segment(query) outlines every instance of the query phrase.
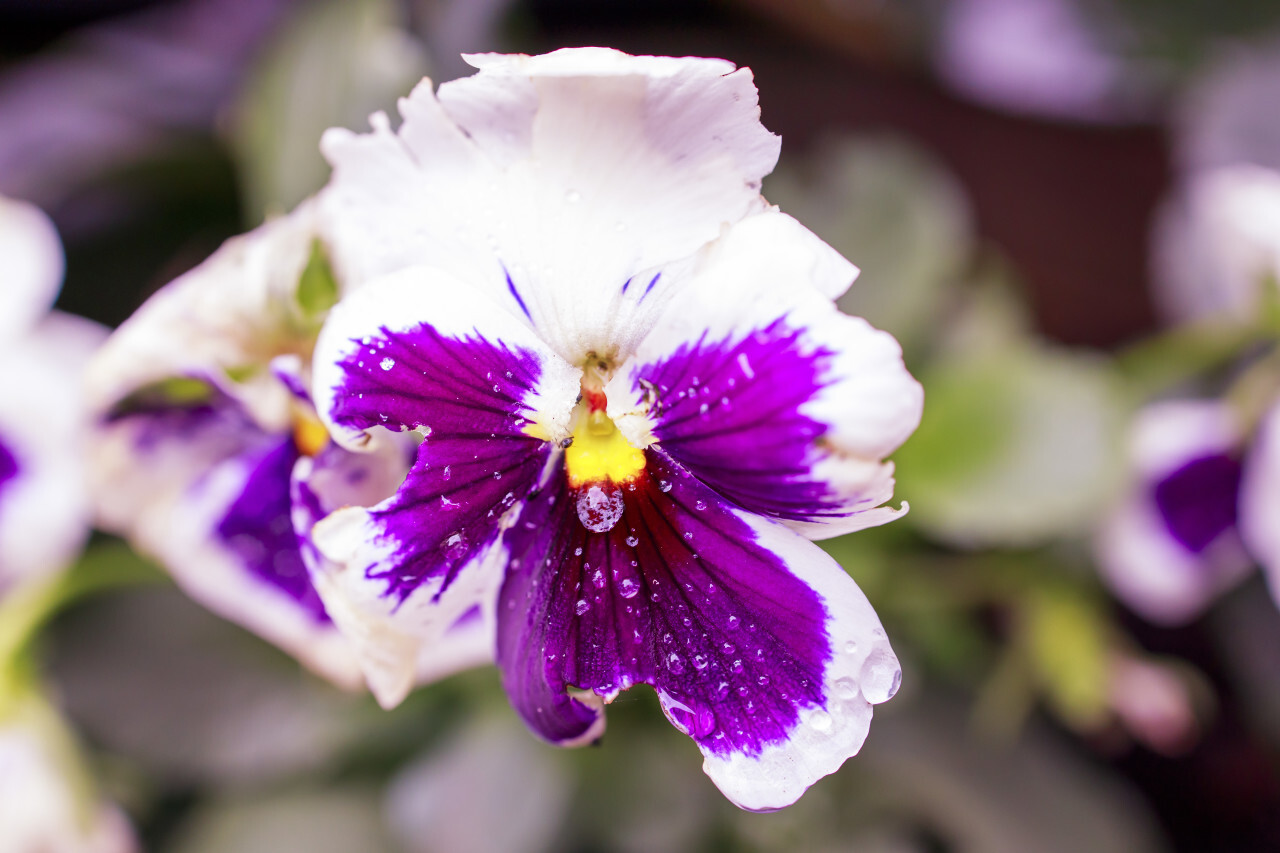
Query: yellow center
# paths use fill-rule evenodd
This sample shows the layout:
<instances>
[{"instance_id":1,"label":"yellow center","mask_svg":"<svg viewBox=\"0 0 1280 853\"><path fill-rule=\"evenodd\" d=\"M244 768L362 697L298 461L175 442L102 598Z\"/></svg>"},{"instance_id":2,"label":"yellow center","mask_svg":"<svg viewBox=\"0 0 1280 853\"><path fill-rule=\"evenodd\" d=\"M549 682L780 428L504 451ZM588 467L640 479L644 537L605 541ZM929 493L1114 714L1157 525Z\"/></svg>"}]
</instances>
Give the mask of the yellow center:
<instances>
[{"instance_id":1,"label":"yellow center","mask_svg":"<svg viewBox=\"0 0 1280 853\"><path fill-rule=\"evenodd\" d=\"M572 442L565 452L565 463L570 485L575 487L607 481L620 483L633 479L645 468L644 452L630 443L603 410L596 409L578 418L572 434Z\"/></svg>"}]
</instances>

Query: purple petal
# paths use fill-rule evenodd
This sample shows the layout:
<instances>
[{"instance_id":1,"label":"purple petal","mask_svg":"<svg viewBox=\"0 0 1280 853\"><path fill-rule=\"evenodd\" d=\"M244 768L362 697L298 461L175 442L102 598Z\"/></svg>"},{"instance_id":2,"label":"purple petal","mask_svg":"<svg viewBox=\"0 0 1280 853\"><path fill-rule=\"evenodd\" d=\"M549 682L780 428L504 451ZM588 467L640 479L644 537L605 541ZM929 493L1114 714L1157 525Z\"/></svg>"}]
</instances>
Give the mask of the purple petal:
<instances>
[{"instance_id":1,"label":"purple petal","mask_svg":"<svg viewBox=\"0 0 1280 853\"><path fill-rule=\"evenodd\" d=\"M660 413L654 433L664 450L718 492L746 509L776 518L807 521L844 514L839 499L826 484L810 476L815 444L826 433L826 426L803 413L802 407L822 386L821 376L834 353L823 349L801 355L798 345L801 332L779 320L752 336L736 341L696 341L679 348L667 358L639 369L635 381L638 389L652 388Z\"/></svg>"},{"instance_id":2,"label":"purple petal","mask_svg":"<svg viewBox=\"0 0 1280 853\"><path fill-rule=\"evenodd\" d=\"M531 501L504 539L511 558L498 606L498 658L510 700L529 726L551 742L576 743L600 731L598 703L639 682L655 686L668 719L699 743L715 780L735 802L748 808L771 808L791 801L817 778L832 771L861 745L870 716L869 703L888 699L896 688L896 663L872 612L844 572L810 543L770 522L751 523L661 451L647 450L648 472L623 488L625 507L621 520L608 532L591 533L578 521L573 492L562 477ZM799 758L808 748L796 734L814 720L819 732L842 731L838 745L822 745L821 771ZM820 566L821 580L816 584L797 569L802 562ZM844 620L852 613L862 645L846 638ZM865 666L838 678L846 653ZM792 752L789 770L778 771L776 755ZM847 613L832 613L831 606L848 598ZM595 694L569 696L570 687Z\"/></svg>"},{"instance_id":3,"label":"purple petal","mask_svg":"<svg viewBox=\"0 0 1280 853\"><path fill-rule=\"evenodd\" d=\"M1242 469L1239 459L1225 454L1215 454L1190 460L1153 485L1153 500L1172 537L1193 553L1200 554L1223 534L1236 526Z\"/></svg>"},{"instance_id":4,"label":"purple petal","mask_svg":"<svg viewBox=\"0 0 1280 853\"><path fill-rule=\"evenodd\" d=\"M300 608L318 622L330 621L311 582L301 556L298 539L291 524L290 475L300 455L291 436L272 444L246 452L238 461L248 469L242 491L230 506L216 529L216 534L249 572L293 598Z\"/></svg>"}]
</instances>

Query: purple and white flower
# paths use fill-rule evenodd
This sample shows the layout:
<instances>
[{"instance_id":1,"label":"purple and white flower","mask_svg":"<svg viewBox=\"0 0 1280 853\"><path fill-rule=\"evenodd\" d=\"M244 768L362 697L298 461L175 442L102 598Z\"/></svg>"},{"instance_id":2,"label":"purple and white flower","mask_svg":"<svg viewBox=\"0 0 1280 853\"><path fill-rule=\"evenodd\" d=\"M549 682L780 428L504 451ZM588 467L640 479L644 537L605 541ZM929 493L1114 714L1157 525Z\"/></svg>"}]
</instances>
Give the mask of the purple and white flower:
<instances>
[{"instance_id":1,"label":"purple and white flower","mask_svg":"<svg viewBox=\"0 0 1280 853\"><path fill-rule=\"evenodd\" d=\"M337 442L355 453L381 452L407 435L421 436L414 463L395 494L375 506L341 508L314 524L316 586L331 614L356 641L366 667L380 670L384 704L399 701L417 652L477 606L496 624L497 658L511 703L535 733L555 744L583 744L603 731L603 705L634 684L652 685L669 720L699 744L707 773L730 799L748 810L783 807L861 748L874 705L895 694L901 671L872 607L841 567L810 541L892 521L893 465L883 461L918 424L923 397L892 337L836 310L832 300L850 285L857 269L759 195L760 180L775 164L779 140L762 127L750 72L720 60L635 57L604 49L576 49L539 56L471 56L479 74L432 89L426 81L401 103L402 127L377 114L370 135L331 130L322 144L336 171L320 202L339 276L363 284L332 309L315 347L312 388L317 410Z\"/></svg>"},{"instance_id":2,"label":"purple and white flower","mask_svg":"<svg viewBox=\"0 0 1280 853\"><path fill-rule=\"evenodd\" d=\"M82 548L89 531L89 509L81 443L84 421L81 374L91 352L103 339L101 327L77 317L49 311L62 282L63 254L54 226L42 212L29 204L0 197L0 258L4 258L5 280L0 289L0 595L23 581L47 577L68 565Z\"/></svg>"},{"instance_id":3,"label":"purple and white flower","mask_svg":"<svg viewBox=\"0 0 1280 853\"><path fill-rule=\"evenodd\" d=\"M322 274L319 294L305 294L304 275L324 252L311 203L244 236L230 240L205 262L158 292L108 340L90 369L97 415L92 470L99 522L163 564L194 599L289 651L314 670L345 688L358 687L363 679L350 643L335 627L310 580L293 525L294 518L362 501L372 504L390 495L409 467L408 450L388 447L383 454L352 456L331 445L306 393L309 356L320 321L340 287ZM432 678L491 658L487 636L477 621L455 632L415 669L414 677ZM294 468L335 472L342 476L320 476L304 494L294 483Z\"/></svg>"},{"instance_id":4,"label":"purple and white flower","mask_svg":"<svg viewBox=\"0 0 1280 853\"><path fill-rule=\"evenodd\" d=\"M1150 405L1137 417L1131 433L1130 452L1133 479L1127 496L1111 513L1098 538L1098 560L1105 579L1122 601L1146 618L1161 623L1181 623L1198 615L1219 593L1238 582L1253 565L1240 537L1241 486L1246 434L1236 414L1226 403L1214 400L1174 400Z\"/></svg>"},{"instance_id":5,"label":"purple and white flower","mask_svg":"<svg viewBox=\"0 0 1280 853\"><path fill-rule=\"evenodd\" d=\"M1273 403L1254 435L1241 482L1239 527L1245 544L1262 569L1274 599L1280 606L1280 492L1280 400Z\"/></svg>"}]
</instances>

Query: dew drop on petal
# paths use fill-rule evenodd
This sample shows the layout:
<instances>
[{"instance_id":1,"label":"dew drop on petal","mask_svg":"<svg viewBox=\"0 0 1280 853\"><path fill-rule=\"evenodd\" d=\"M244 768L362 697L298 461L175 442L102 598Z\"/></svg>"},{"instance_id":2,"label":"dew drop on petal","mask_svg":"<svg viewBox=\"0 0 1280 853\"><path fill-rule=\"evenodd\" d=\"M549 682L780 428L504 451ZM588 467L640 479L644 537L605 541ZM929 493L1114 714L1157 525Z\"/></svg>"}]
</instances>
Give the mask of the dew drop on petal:
<instances>
[{"instance_id":1,"label":"dew drop on petal","mask_svg":"<svg viewBox=\"0 0 1280 853\"><path fill-rule=\"evenodd\" d=\"M443 480L449 480L451 477L451 469L449 465L446 465L443 469L441 475Z\"/></svg>"},{"instance_id":2,"label":"dew drop on petal","mask_svg":"<svg viewBox=\"0 0 1280 853\"><path fill-rule=\"evenodd\" d=\"M461 532L457 532L450 535L445 542L445 554L448 559L455 560L464 555L467 549L467 541L465 536Z\"/></svg>"},{"instance_id":3,"label":"dew drop on petal","mask_svg":"<svg viewBox=\"0 0 1280 853\"><path fill-rule=\"evenodd\" d=\"M701 500L697 500L695 503L695 509L698 511L704 511L707 506L705 502Z\"/></svg>"},{"instance_id":4,"label":"dew drop on petal","mask_svg":"<svg viewBox=\"0 0 1280 853\"><path fill-rule=\"evenodd\" d=\"M585 599L581 599L576 602L575 611L579 616L585 615L590 609L590 603Z\"/></svg>"},{"instance_id":5,"label":"dew drop on petal","mask_svg":"<svg viewBox=\"0 0 1280 853\"><path fill-rule=\"evenodd\" d=\"M855 698L858 693L858 688L855 682L851 678L843 677L835 681L835 690L837 697L843 700L850 700Z\"/></svg>"},{"instance_id":6,"label":"dew drop on petal","mask_svg":"<svg viewBox=\"0 0 1280 853\"><path fill-rule=\"evenodd\" d=\"M593 532L602 533L611 530L622 517L625 507L621 489L611 483L603 485L592 485L578 493L576 504L577 514L584 527Z\"/></svg>"},{"instance_id":7,"label":"dew drop on petal","mask_svg":"<svg viewBox=\"0 0 1280 853\"><path fill-rule=\"evenodd\" d=\"M743 661L739 659L735 659L732 663L730 668L733 673L737 674L742 672L744 668Z\"/></svg>"},{"instance_id":8,"label":"dew drop on petal","mask_svg":"<svg viewBox=\"0 0 1280 853\"><path fill-rule=\"evenodd\" d=\"M857 642L853 640L849 640L844 644L844 649L846 653L851 655L856 653L858 648Z\"/></svg>"},{"instance_id":9,"label":"dew drop on petal","mask_svg":"<svg viewBox=\"0 0 1280 853\"><path fill-rule=\"evenodd\" d=\"M706 655L700 654L695 654L693 657L694 668L700 671L706 669L709 663L709 659Z\"/></svg>"},{"instance_id":10,"label":"dew drop on petal","mask_svg":"<svg viewBox=\"0 0 1280 853\"><path fill-rule=\"evenodd\" d=\"M683 673L685 668L683 659L679 654L672 652L667 659L667 667L673 675L679 675Z\"/></svg>"},{"instance_id":11,"label":"dew drop on petal","mask_svg":"<svg viewBox=\"0 0 1280 853\"><path fill-rule=\"evenodd\" d=\"M390 357L384 357L380 363L381 370L387 371L391 370L395 364L395 360Z\"/></svg>"},{"instance_id":12,"label":"dew drop on petal","mask_svg":"<svg viewBox=\"0 0 1280 853\"><path fill-rule=\"evenodd\" d=\"M629 599L633 597L637 594L639 587L635 580L627 578L619 582L619 593L625 599Z\"/></svg>"},{"instance_id":13,"label":"dew drop on petal","mask_svg":"<svg viewBox=\"0 0 1280 853\"><path fill-rule=\"evenodd\" d=\"M669 481L665 480L659 480L659 490L665 493L671 491L672 485Z\"/></svg>"},{"instance_id":14,"label":"dew drop on petal","mask_svg":"<svg viewBox=\"0 0 1280 853\"><path fill-rule=\"evenodd\" d=\"M598 589L602 589L605 585L605 577L602 570L597 568L593 574L591 579L594 586Z\"/></svg>"},{"instance_id":15,"label":"dew drop on petal","mask_svg":"<svg viewBox=\"0 0 1280 853\"><path fill-rule=\"evenodd\" d=\"M626 537L626 544L630 547L636 547L639 541L638 537L633 534Z\"/></svg>"},{"instance_id":16,"label":"dew drop on petal","mask_svg":"<svg viewBox=\"0 0 1280 853\"><path fill-rule=\"evenodd\" d=\"M716 686L715 697L716 701L721 701L727 697L730 691L730 683L722 681Z\"/></svg>"},{"instance_id":17,"label":"dew drop on petal","mask_svg":"<svg viewBox=\"0 0 1280 853\"><path fill-rule=\"evenodd\" d=\"M833 722L831 715L825 711L820 709L815 709L809 716L807 721L809 726L816 731L821 732L825 732L831 729Z\"/></svg>"},{"instance_id":18,"label":"dew drop on petal","mask_svg":"<svg viewBox=\"0 0 1280 853\"><path fill-rule=\"evenodd\" d=\"M737 616L733 615L729 615L727 619L727 627L732 630L736 629L740 624L740 620Z\"/></svg>"},{"instance_id":19,"label":"dew drop on petal","mask_svg":"<svg viewBox=\"0 0 1280 853\"><path fill-rule=\"evenodd\" d=\"M895 657L891 652L883 648L875 648L864 662L859 675L859 681L864 698L873 705L887 701L893 697L899 689L901 681L901 670Z\"/></svg>"}]
</instances>

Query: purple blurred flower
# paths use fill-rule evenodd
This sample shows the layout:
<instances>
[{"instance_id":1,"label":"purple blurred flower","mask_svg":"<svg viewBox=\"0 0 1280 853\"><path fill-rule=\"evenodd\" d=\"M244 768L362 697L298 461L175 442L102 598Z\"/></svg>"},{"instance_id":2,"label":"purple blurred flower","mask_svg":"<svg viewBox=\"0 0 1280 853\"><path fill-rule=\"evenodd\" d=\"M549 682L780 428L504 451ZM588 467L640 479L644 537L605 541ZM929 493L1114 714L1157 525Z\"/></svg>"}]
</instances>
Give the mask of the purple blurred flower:
<instances>
[{"instance_id":1,"label":"purple blurred flower","mask_svg":"<svg viewBox=\"0 0 1280 853\"><path fill-rule=\"evenodd\" d=\"M332 130L323 143L336 173L321 202L340 276L365 283L332 310L315 348L313 386L317 409L337 441L353 452L377 452L407 432L422 436L413 467L393 496L375 506L343 508L315 524L316 585L334 618L363 644L365 664L384 671L387 704L403 696L414 635L425 645L477 604L496 624L498 661L509 697L527 724L549 742L567 745L593 741L603 729L603 705L634 684L652 684L670 721L700 745L706 771L731 800L749 810L783 807L861 748L874 705L894 695L901 672L872 608L844 570L809 541L891 521L892 465L883 461L919 423L922 396L892 337L836 310L833 301L857 274L853 265L759 195L760 180L776 163L778 139L762 127L750 73L719 60L634 57L600 48L533 56L470 56L480 74L432 89L424 82L401 104L402 128L376 114L371 135Z\"/></svg>"}]
</instances>

